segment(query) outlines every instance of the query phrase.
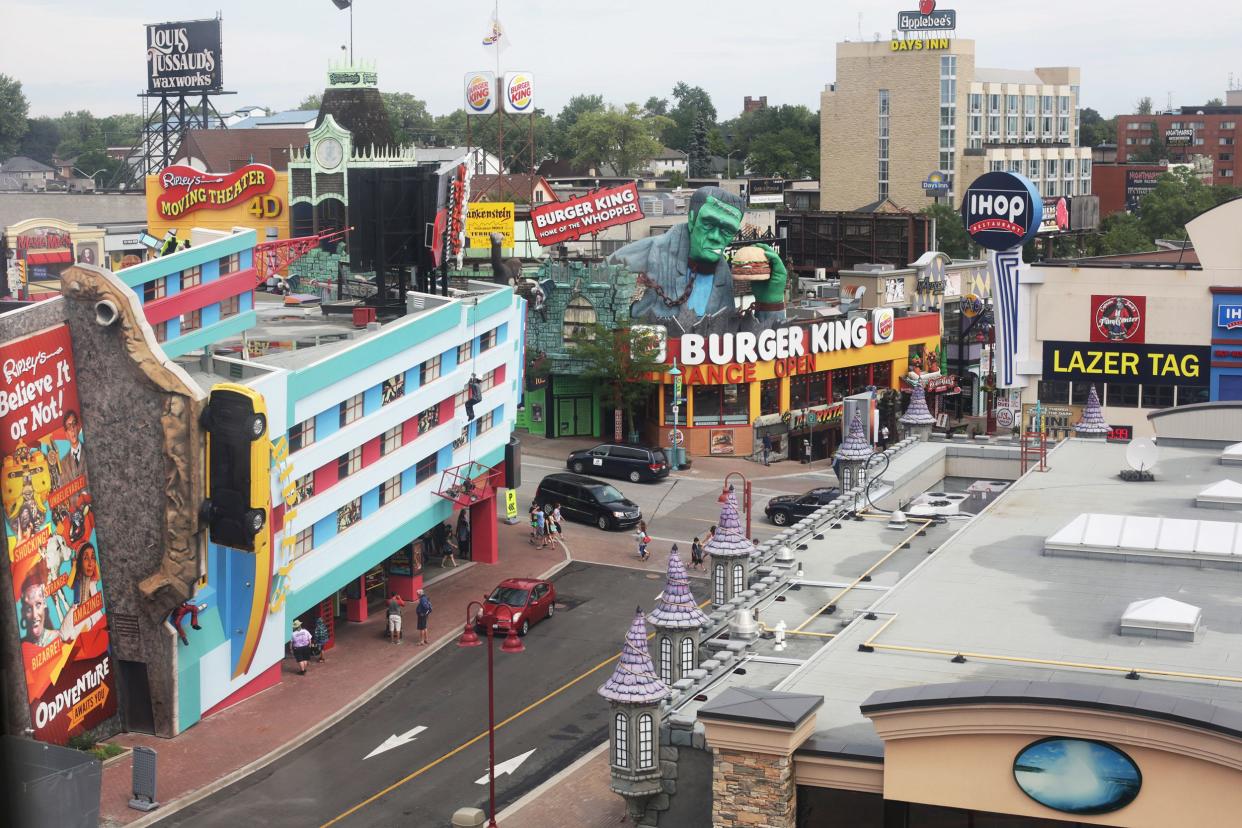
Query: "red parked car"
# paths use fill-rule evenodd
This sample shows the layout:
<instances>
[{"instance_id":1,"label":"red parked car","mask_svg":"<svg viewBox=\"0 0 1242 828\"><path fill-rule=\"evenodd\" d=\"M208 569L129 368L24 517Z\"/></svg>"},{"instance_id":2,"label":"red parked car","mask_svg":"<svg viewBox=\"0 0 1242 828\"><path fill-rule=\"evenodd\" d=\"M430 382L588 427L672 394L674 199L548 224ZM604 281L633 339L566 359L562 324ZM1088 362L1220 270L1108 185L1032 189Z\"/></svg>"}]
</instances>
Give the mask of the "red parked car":
<instances>
[{"instance_id":1,"label":"red parked car","mask_svg":"<svg viewBox=\"0 0 1242 828\"><path fill-rule=\"evenodd\" d=\"M509 633L508 613L498 612L500 605L507 605L512 612L513 622L516 626L518 634L524 636L535 623L553 615L556 596L555 587L550 581L534 579L518 578L503 580L484 601L483 608L476 618L476 625L483 632L488 624L498 633Z\"/></svg>"}]
</instances>

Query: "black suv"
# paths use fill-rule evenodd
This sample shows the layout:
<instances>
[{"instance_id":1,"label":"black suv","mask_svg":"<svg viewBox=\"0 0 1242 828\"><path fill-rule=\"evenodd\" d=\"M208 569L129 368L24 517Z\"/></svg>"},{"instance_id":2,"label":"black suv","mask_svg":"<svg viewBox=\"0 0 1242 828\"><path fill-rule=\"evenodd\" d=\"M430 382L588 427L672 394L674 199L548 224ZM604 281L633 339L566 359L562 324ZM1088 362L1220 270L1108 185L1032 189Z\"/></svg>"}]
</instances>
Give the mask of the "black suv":
<instances>
[{"instance_id":1,"label":"black suv","mask_svg":"<svg viewBox=\"0 0 1242 828\"><path fill-rule=\"evenodd\" d=\"M652 481L669 476L670 467L663 449L631 444L608 443L598 445L590 449L572 452L567 459L567 468L579 474L589 473L624 478L633 482Z\"/></svg>"},{"instance_id":2,"label":"black suv","mask_svg":"<svg viewBox=\"0 0 1242 828\"><path fill-rule=\"evenodd\" d=\"M840 490L836 488L816 488L802 495L783 495L772 498L765 507L765 515L778 526L790 525L810 515L839 496Z\"/></svg>"},{"instance_id":3,"label":"black suv","mask_svg":"<svg viewBox=\"0 0 1242 828\"><path fill-rule=\"evenodd\" d=\"M541 507L551 503L559 503L563 516L568 519L586 523L593 523L601 529L618 529L635 525L643 518L639 506L628 499L612 485L581 475L565 473L555 473L545 477L538 486L534 499Z\"/></svg>"}]
</instances>

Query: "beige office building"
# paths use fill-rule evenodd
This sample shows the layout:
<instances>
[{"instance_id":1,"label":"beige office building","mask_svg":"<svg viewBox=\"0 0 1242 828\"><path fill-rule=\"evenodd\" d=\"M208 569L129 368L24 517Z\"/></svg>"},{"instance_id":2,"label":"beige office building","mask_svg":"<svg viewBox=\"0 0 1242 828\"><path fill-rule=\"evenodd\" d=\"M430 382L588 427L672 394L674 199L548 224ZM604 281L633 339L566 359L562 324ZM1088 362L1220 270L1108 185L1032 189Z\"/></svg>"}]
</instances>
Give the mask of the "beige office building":
<instances>
[{"instance_id":1,"label":"beige office building","mask_svg":"<svg viewBox=\"0 0 1242 828\"><path fill-rule=\"evenodd\" d=\"M837 43L837 79L821 93L821 210L854 210L889 199L902 209L919 210L933 202L923 184L934 171L945 175L951 190L938 196L956 205L963 189L977 176L990 170L1008 170L1028 176L1046 197L1091 193L1091 149L1079 147L1079 68L1063 67L1011 70L976 67L974 40L912 37L905 40Z\"/></svg>"}]
</instances>

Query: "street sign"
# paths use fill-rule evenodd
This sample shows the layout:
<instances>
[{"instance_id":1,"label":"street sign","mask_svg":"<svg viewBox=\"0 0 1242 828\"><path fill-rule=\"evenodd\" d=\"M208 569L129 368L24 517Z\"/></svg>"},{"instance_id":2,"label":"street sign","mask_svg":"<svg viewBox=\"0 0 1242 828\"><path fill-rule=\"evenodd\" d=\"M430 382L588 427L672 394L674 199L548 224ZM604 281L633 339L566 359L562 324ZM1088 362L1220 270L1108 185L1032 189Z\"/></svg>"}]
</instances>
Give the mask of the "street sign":
<instances>
[{"instance_id":1,"label":"street sign","mask_svg":"<svg viewBox=\"0 0 1242 828\"><path fill-rule=\"evenodd\" d=\"M514 518L518 515L517 499L517 495L516 491L512 489L507 489L505 499L506 516L509 518Z\"/></svg>"},{"instance_id":2,"label":"street sign","mask_svg":"<svg viewBox=\"0 0 1242 828\"><path fill-rule=\"evenodd\" d=\"M614 439L619 442L623 440L623 415L622 410L619 408L615 410L614 419Z\"/></svg>"}]
</instances>

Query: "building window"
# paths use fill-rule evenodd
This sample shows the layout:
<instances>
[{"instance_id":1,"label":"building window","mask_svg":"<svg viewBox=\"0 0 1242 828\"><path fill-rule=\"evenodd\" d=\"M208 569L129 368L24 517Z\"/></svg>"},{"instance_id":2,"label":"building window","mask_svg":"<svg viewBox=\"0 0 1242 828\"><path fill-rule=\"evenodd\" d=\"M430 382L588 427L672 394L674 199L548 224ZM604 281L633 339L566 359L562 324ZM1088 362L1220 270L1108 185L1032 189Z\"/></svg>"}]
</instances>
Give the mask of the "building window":
<instances>
[{"instance_id":1,"label":"building window","mask_svg":"<svg viewBox=\"0 0 1242 828\"><path fill-rule=\"evenodd\" d=\"M1057 188L1057 183L1055 179L1050 179L1042 186L1043 195L1054 196L1058 195Z\"/></svg>"},{"instance_id":2,"label":"building window","mask_svg":"<svg viewBox=\"0 0 1242 828\"><path fill-rule=\"evenodd\" d=\"M760 387L760 415L780 414L780 379L762 380Z\"/></svg>"},{"instance_id":3,"label":"building window","mask_svg":"<svg viewBox=\"0 0 1242 828\"><path fill-rule=\"evenodd\" d=\"M161 322L154 326L154 332L156 340L161 343L167 341L167 322Z\"/></svg>"},{"instance_id":4,"label":"building window","mask_svg":"<svg viewBox=\"0 0 1242 828\"><path fill-rule=\"evenodd\" d=\"M1074 382L1071 387L1070 404L1077 405L1085 405L1087 401L1092 384L1088 382Z\"/></svg>"},{"instance_id":5,"label":"building window","mask_svg":"<svg viewBox=\"0 0 1242 828\"><path fill-rule=\"evenodd\" d=\"M613 763L616 767L629 768L628 729L628 718L625 713L619 712L614 715L614 740Z\"/></svg>"},{"instance_id":6,"label":"building window","mask_svg":"<svg viewBox=\"0 0 1242 828\"><path fill-rule=\"evenodd\" d=\"M1202 403L1206 403L1210 401L1210 390L1208 386L1177 386L1176 406L1182 406Z\"/></svg>"},{"instance_id":7,"label":"building window","mask_svg":"<svg viewBox=\"0 0 1242 828\"><path fill-rule=\"evenodd\" d=\"M1028 159L1028 177L1033 180L1041 178L1041 159Z\"/></svg>"},{"instance_id":8,"label":"building window","mask_svg":"<svg viewBox=\"0 0 1242 828\"><path fill-rule=\"evenodd\" d=\"M1232 130L1236 128L1236 121L1225 121L1221 123L1219 128L1223 130Z\"/></svg>"},{"instance_id":9,"label":"building window","mask_svg":"<svg viewBox=\"0 0 1242 828\"><path fill-rule=\"evenodd\" d=\"M310 552L313 548L313 527L299 532L296 536L292 554L293 559L299 558Z\"/></svg>"},{"instance_id":10,"label":"building window","mask_svg":"<svg viewBox=\"0 0 1242 828\"><path fill-rule=\"evenodd\" d=\"M143 296L144 302L150 302L165 297L166 293L166 277L162 277L143 284Z\"/></svg>"},{"instance_id":11,"label":"building window","mask_svg":"<svg viewBox=\"0 0 1242 828\"><path fill-rule=\"evenodd\" d=\"M694 407L694 425L737 424L746 424L750 422L749 411L749 384L731 384L719 386L696 386L692 387Z\"/></svg>"},{"instance_id":12,"label":"building window","mask_svg":"<svg viewBox=\"0 0 1242 828\"><path fill-rule=\"evenodd\" d=\"M466 445L469 439L468 425L463 427L458 438L453 441L452 445L454 449L459 449Z\"/></svg>"},{"instance_id":13,"label":"building window","mask_svg":"<svg viewBox=\"0 0 1242 828\"><path fill-rule=\"evenodd\" d=\"M1047 381L1041 380L1038 384L1038 398L1040 402L1047 404L1069 404L1070 396L1070 387L1068 382L1062 381Z\"/></svg>"},{"instance_id":14,"label":"building window","mask_svg":"<svg viewBox=\"0 0 1242 828\"><path fill-rule=\"evenodd\" d=\"M744 576L745 570L744 565L737 563L732 565L732 594L737 597L746 589Z\"/></svg>"},{"instance_id":15,"label":"building window","mask_svg":"<svg viewBox=\"0 0 1242 828\"><path fill-rule=\"evenodd\" d=\"M361 469L362 465L362 447L356 447L345 454L340 456L337 461L338 467L338 479L343 479L355 473Z\"/></svg>"},{"instance_id":16,"label":"building window","mask_svg":"<svg viewBox=\"0 0 1242 828\"><path fill-rule=\"evenodd\" d=\"M988 118L988 130L989 138L994 139L999 139L1000 135L1000 115L990 115Z\"/></svg>"},{"instance_id":17,"label":"building window","mask_svg":"<svg viewBox=\"0 0 1242 828\"><path fill-rule=\"evenodd\" d=\"M578 337L593 339L593 328L597 320L596 313L590 301L582 295L575 295L568 303L564 312L563 331L563 340L567 343L571 343Z\"/></svg>"},{"instance_id":18,"label":"building window","mask_svg":"<svg viewBox=\"0 0 1242 828\"><path fill-rule=\"evenodd\" d=\"M979 93L970 93L969 98L969 109L971 113L982 113L982 107L983 95Z\"/></svg>"},{"instance_id":19,"label":"building window","mask_svg":"<svg viewBox=\"0 0 1242 828\"><path fill-rule=\"evenodd\" d=\"M726 580L725 565L722 563L718 563L714 566L713 577L713 592L716 603L724 603L726 599Z\"/></svg>"},{"instance_id":20,"label":"building window","mask_svg":"<svg viewBox=\"0 0 1242 828\"><path fill-rule=\"evenodd\" d=\"M295 480L294 488L292 492L292 502L287 505L292 507L304 502L314 495L314 473L309 473Z\"/></svg>"},{"instance_id":21,"label":"building window","mask_svg":"<svg viewBox=\"0 0 1242 828\"><path fill-rule=\"evenodd\" d=\"M202 279L201 266L196 266L188 269L181 272L181 289L184 290L199 286Z\"/></svg>"},{"instance_id":22,"label":"building window","mask_svg":"<svg viewBox=\"0 0 1242 828\"><path fill-rule=\"evenodd\" d=\"M402 486L401 475L398 474L384 482L381 487L379 500L381 507L390 503L402 494Z\"/></svg>"},{"instance_id":23,"label":"building window","mask_svg":"<svg viewBox=\"0 0 1242 828\"><path fill-rule=\"evenodd\" d=\"M683 677L690 671L695 669L695 650L694 639L689 636L682 637L680 648L680 672Z\"/></svg>"},{"instance_id":24,"label":"building window","mask_svg":"<svg viewBox=\"0 0 1242 828\"><path fill-rule=\"evenodd\" d=\"M665 684L672 685L672 644L671 639L667 636L661 636L659 644L659 654L660 652L659 665L660 678Z\"/></svg>"},{"instance_id":25,"label":"building window","mask_svg":"<svg viewBox=\"0 0 1242 828\"><path fill-rule=\"evenodd\" d=\"M472 357L472 343L468 341L459 345L457 352L457 365L462 366L471 361Z\"/></svg>"},{"instance_id":26,"label":"building window","mask_svg":"<svg viewBox=\"0 0 1242 828\"><path fill-rule=\"evenodd\" d=\"M1141 395L1141 407L1161 409L1174 407L1174 386L1156 385L1147 384L1142 386Z\"/></svg>"},{"instance_id":27,"label":"building window","mask_svg":"<svg viewBox=\"0 0 1242 828\"><path fill-rule=\"evenodd\" d=\"M996 113L1000 112L1001 94L989 94L988 99L988 108L990 113Z\"/></svg>"},{"instance_id":28,"label":"building window","mask_svg":"<svg viewBox=\"0 0 1242 828\"><path fill-rule=\"evenodd\" d=\"M1019 96L1011 94L1006 96L1006 114L1016 114L1019 110Z\"/></svg>"},{"instance_id":29,"label":"building window","mask_svg":"<svg viewBox=\"0 0 1242 828\"><path fill-rule=\"evenodd\" d=\"M364 395L360 393L355 395L339 404L339 425L343 427L350 424L361 418L363 413L363 405Z\"/></svg>"},{"instance_id":30,"label":"building window","mask_svg":"<svg viewBox=\"0 0 1242 828\"><path fill-rule=\"evenodd\" d=\"M1057 177L1059 173L1059 169L1058 160L1054 158L1048 158L1045 163L1047 178L1052 179Z\"/></svg>"},{"instance_id":31,"label":"building window","mask_svg":"<svg viewBox=\"0 0 1242 828\"><path fill-rule=\"evenodd\" d=\"M1229 168L1220 170L1222 177L1229 178L1233 178L1233 169Z\"/></svg>"},{"instance_id":32,"label":"building window","mask_svg":"<svg viewBox=\"0 0 1242 828\"><path fill-rule=\"evenodd\" d=\"M437 355L420 364L420 385L425 385L439 378L441 374L441 356Z\"/></svg>"},{"instance_id":33,"label":"building window","mask_svg":"<svg viewBox=\"0 0 1242 828\"><path fill-rule=\"evenodd\" d=\"M238 315L240 311L240 295L226 298L220 302L220 316L222 319Z\"/></svg>"},{"instance_id":34,"label":"building window","mask_svg":"<svg viewBox=\"0 0 1242 828\"><path fill-rule=\"evenodd\" d=\"M1058 112L1064 115L1068 115L1070 110L1070 96L1058 96Z\"/></svg>"},{"instance_id":35,"label":"building window","mask_svg":"<svg viewBox=\"0 0 1242 828\"><path fill-rule=\"evenodd\" d=\"M495 418L496 410L491 410L477 419L476 436L480 436L486 432L492 429L495 423Z\"/></svg>"},{"instance_id":36,"label":"building window","mask_svg":"<svg viewBox=\"0 0 1242 828\"><path fill-rule=\"evenodd\" d=\"M638 764L639 769L649 769L655 767L654 736L654 719L652 713L643 713L638 716L638 745L639 749Z\"/></svg>"},{"instance_id":37,"label":"building window","mask_svg":"<svg viewBox=\"0 0 1242 828\"><path fill-rule=\"evenodd\" d=\"M1131 383L1108 383L1106 387L1107 395L1106 405L1112 407L1125 407L1134 408L1139 406L1139 385Z\"/></svg>"},{"instance_id":38,"label":"building window","mask_svg":"<svg viewBox=\"0 0 1242 828\"><path fill-rule=\"evenodd\" d=\"M397 400L404 396L404 389L405 377L404 373L399 373L388 379L383 381L381 388L381 395L382 405L386 405Z\"/></svg>"},{"instance_id":39,"label":"building window","mask_svg":"<svg viewBox=\"0 0 1242 828\"><path fill-rule=\"evenodd\" d=\"M878 141L877 194L880 200L888 198L890 190L890 180L889 176L890 164L890 94L888 89L879 89L878 94Z\"/></svg>"},{"instance_id":40,"label":"building window","mask_svg":"<svg viewBox=\"0 0 1242 828\"><path fill-rule=\"evenodd\" d=\"M416 468L416 483L420 483L424 482L435 474L438 469L438 454L432 454L417 463Z\"/></svg>"},{"instance_id":41,"label":"building window","mask_svg":"<svg viewBox=\"0 0 1242 828\"><path fill-rule=\"evenodd\" d=\"M403 429L400 424L389 429L383 433L381 441L381 454L386 455L396 450L402 445Z\"/></svg>"},{"instance_id":42,"label":"building window","mask_svg":"<svg viewBox=\"0 0 1242 828\"><path fill-rule=\"evenodd\" d=\"M1219 145L1226 146L1232 146L1234 143L1234 138L1230 137L1219 137L1218 141Z\"/></svg>"},{"instance_id":43,"label":"building window","mask_svg":"<svg viewBox=\"0 0 1242 828\"><path fill-rule=\"evenodd\" d=\"M439 405L434 405L419 413L417 420L417 432L420 436L428 432L439 425Z\"/></svg>"},{"instance_id":44,"label":"building window","mask_svg":"<svg viewBox=\"0 0 1242 828\"><path fill-rule=\"evenodd\" d=\"M196 309L188 313L180 316L180 331L182 335L200 329L202 326L201 309Z\"/></svg>"},{"instance_id":45,"label":"building window","mask_svg":"<svg viewBox=\"0 0 1242 828\"><path fill-rule=\"evenodd\" d=\"M497 344L498 338L498 333L497 329L493 329L480 336L479 352L482 353L493 348Z\"/></svg>"},{"instance_id":46,"label":"building window","mask_svg":"<svg viewBox=\"0 0 1242 828\"><path fill-rule=\"evenodd\" d=\"M315 419L312 417L291 427L288 434L289 448L291 453L311 445L315 442Z\"/></svg>"},{"instance_id":47,"label":"building window","mask_svg":"<svg viewBox=\"0 0 1242 828\"><path fill-rule=\"evenodd\" d=\"M341 507L337 510L337 526L338 532L344 531L358 522L361 518L361 498L356 498Z\"/></svg>"},{"instance_id":48,"label":"building window","mask_svg":"<svg viewBox=\"0 0 1242 828\"><path fill-rule=\"evenodd\" d=\"M239 271L240 269L240 253L234 253L229 256L219 259L219 271L221 276Z\"/></svg>"}]
</instances>

